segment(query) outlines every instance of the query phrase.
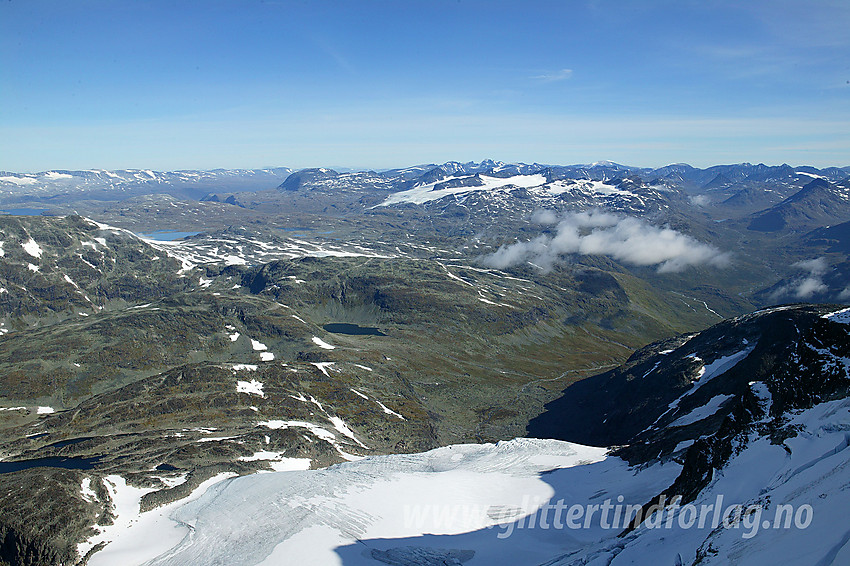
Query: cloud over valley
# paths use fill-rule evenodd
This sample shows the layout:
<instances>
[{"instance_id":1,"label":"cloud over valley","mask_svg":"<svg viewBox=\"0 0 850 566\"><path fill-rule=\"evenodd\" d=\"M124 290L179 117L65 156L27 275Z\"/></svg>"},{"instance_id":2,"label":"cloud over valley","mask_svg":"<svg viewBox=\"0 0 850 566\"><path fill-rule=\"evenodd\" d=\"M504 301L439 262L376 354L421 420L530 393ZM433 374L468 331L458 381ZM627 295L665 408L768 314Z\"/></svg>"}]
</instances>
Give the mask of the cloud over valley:
<instances>
[{"instance_id":1,"label":"cloud over valley","mask_svg":"<svg viewBox=\"0 0 850 566\"><path fill-rule=\"evenodd\" d=\"M535 213L532 220L540 224L555 224L554 234L543 234L531 240L503 246L481 260L488 266L501 269L529 262L547 268L571 254L590 255L604 255L627 264L638 266L656 266L659 273L679 272L688 267L704 265L723 267L729 263L729 254L668 227L658 227L638 218L595 211L571 213L558 217L554 212L546 210Z\"/></svg>"}]
</instances>

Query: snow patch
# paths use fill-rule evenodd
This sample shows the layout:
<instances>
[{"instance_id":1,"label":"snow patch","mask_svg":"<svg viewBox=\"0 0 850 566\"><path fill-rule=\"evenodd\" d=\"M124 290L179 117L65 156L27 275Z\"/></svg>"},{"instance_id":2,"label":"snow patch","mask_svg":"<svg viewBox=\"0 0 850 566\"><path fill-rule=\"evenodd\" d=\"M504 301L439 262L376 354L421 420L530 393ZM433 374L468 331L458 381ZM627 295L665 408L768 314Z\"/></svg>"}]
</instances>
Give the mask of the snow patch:
<instances>
[{"instance_id":1,"label":"snow patch","mask_svg":"<svg viewBox=\"0 0 850 566\"><path fill-rule=\"evenodd\" d=\"M703 366L698 370L698 374L694 382L694 387L685 394L685 396L691 395L713 378L730 370L741 361L747 357L755 348L757 344L753 344L742 350L731 355L723 356L712 362ZM690 357L699 362L703 361L693 353Z\"/></svg>"},{"instance_id":2,"label":"snow patch","mask_svg":"<svg viewBox=\"0 0 850 566\"><path fill-rule=\"evenodd\" d=\"M27 177L23 177L1 176L0 181L14 184L20 186L35 184L37 181L36 179Z\"/></svg>"},{"instance_id":3,"label":"snow patch","mask_svg":"<svg viewBox=\"0 0 850 566\"><path fill-rule=\"evenodd\" d=\"M268 420L259 422L258 421L257 426L263 426L270 429L275 430L291 428L305 428L315 435L315 436L332 444L336 442L336 437L333 433L322 427L313 423L301 421Z\"/></svg>"},{"instance_id":4,"label":"snow patch","mask_svg":"<svg viewBox=\"0 0 850 566\"><path fill-rule=\"evenodd\" d=\"M311 362L311 364L318 368L326 377L330 377L329 373L328 373L327 369L334 365L335 362Z\"/></svg>"},{"instance_id":5,"label":"snow patch","mask_svg":"<svg viewBox=\"0 0 850 566\"><path fill-rule=\"evenodd\" d=\"M850 308L846 308L823 316L822 318L838 323L843 324L850 324Z\"/></svg>"},{"instance_id":6,"label":"snow patch","mask_svg":"<svg viewBox=\"0 0 850 566\"><path fill-rule=\"evenodd\" d=\"M29 240L21 244L24 251L33 257L40 258L43 252L42 248L31 237Z\"/></svg>"},{"instance_id":7,"label":"snow patch","mask_svg":"<svg viewBox=\"0 0 850 566\"><path fill-rule=\"evenodd\" d=\"M710 417L716 413L721 407L723 403L735 396L731 395L718 395L713 397L704 405L695 409L671 423L670 426L675 427L682 427L690 425Z\"/></svg>"},{"instance_id":8,"label":"snow patch","mask_svg":"<svg viewBox=\"0 0 850 566\"><path fill-rule=\"evenodd\" d=\"M772 395L766 384L763 382L750 382L749 385L753 393L757 398L760 406L766 415L762 420L768 420L771 407L772 407Z\"/></svg>"},{"instance_id":9,"label":"snow patch","mask_svg":"<svg viewBox=\"0 0 850 566\"><path fill-rule=\"evenodd\" d=\"M267 461L273 470L280 472L290 471L309 470L311 462L310 458L289 458L283 456L283 452L260 451L248 456L239 457L238 460L243 461Z\"/></svg>"},{"instance_id":10,"label":"snow patch","mask_svg":"<svg viewBox=\"0 0 850 566\"><path fill-rule=\"evenodd\" d=\"M329 416L329 419L334 426L336 430L356 443L363 448L369 448L357 439L354 433L340 417L336 416Z\"/></svg>"},{"instance_id":11,"label":"snow patch","mask_svg":"<svg viewBox=\"0 0 850 566\"><path fill-rule=\"evenodd\" d=\"M237 381L236 389L238 393L244 393L248 394L257 395L261 397L265 397L263 390L263 383L253 379L250 381Z\"/></svg>"},{"instance_id":12,"label":"snow patch","mask_svg":"<svg viewBox=\"0 0 850 566\"><path fill-rule=\"evenodd\" d=\"M350 392L351 391L360 397L368 401L369 397L362 393L352 388L350 388Z\"/></svg>"},{"instance_id":13,"label":"snow patch","mask_svg":"<svg viewBox=\"0 0 850 566\"><path fill-rule=\"evenodd\" d=\"M219 437L206 437L196 440L200 443L213 442L227 441L232 440L239 438L239 436L221 436Z\"/></svg>"},{"instance_id":14,"label":"snow patch","mask_svg":"<svg viewBox=\"0 0 850 566\"><path fill-rule=\"evenodd\" d=\"M336 348L336 346L331 345L322 340L321 338L315 336L312 338L312 342L321 348L329 350L332 350Z\"/></svg>"},{"instance_id":15,"label":"snow patch","mask_svg":"<svg viewBox=\"0 0 850 566\"><path fill-rule=\"evenodd\" d=\"M384 404L377 400L374 401L380 406L384 413L392 415L402 420L406 420L402 415L397 412L394 411L385 406Z\"/></svg>"},{"instance_id":16,"label":"snow patch","mask_svg":"<svg viewBox=\"0 0 850 566\"><path fill-rule=\"evenodd\" d=\"M81 496L85 501L89 502L93 502L97 501L97 495L91 487L91 478L87 477L82 479L81 486Z\"/></svg>"},{"instance_id":17,"label":"snow patch","mask_svg":"<svg viewBox=\"0 0 850 566\"><path fill-rule=\"evenodd\" d=\"M61 173L54 171L49 171L44 174L45 178L53 180L66 179L73 179L73 175Z\"/></svg>"}]
</instances>

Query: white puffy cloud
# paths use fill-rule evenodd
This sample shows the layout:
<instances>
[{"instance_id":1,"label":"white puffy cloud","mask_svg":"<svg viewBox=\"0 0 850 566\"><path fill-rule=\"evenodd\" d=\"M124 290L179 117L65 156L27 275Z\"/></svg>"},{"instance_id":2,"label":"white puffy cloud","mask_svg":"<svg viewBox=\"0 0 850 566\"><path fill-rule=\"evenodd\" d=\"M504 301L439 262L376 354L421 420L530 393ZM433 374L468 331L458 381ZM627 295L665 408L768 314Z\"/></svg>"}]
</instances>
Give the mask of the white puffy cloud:
<instances>
[{"instance_id":1,"label":"white puffy cloud","mask_svg":"<svg viewBox=\"0 0 850 566\"><path fill-rule=\"evenodd\" d=\"M711 202L711 198L707 195L697 195L690 197L690 201L694 206L703 207L708 206Z\"/></svg>"},{"instance_id":2,"label":"white puffy cloud","mask_svg":"<svg viewBox=\"0 0 850 566\"><path fill-rule=\"evenodd\" d=\"M554 211L546 209L541 209L536 211L532 214L531 221L538 224L547 225L555 224L558 222L559 218L557 214Z\"/></svg>"},{"instance_id":3,"label":"white puffy cloud","mask_svg":"<svg viewBox=\"0 0 850 566\"><path fill-rule=\"evenodd\" d=\"M799 283L795 292L795 296L799 298L809 298L816 293L824 292L828 290L828 287L817 277L807 277Z\"/></svg>"},{"instance_id":4,"label":"white puffy cloud","mask_svg":"<svg viewBox=\"0 0 850 566\"><path fill-rule=\"evenodd\" d=\"M822 276L830 269L825 257L820 257L809 260L800 261L790 265L809 273L788 284L777 288L770 296L775 300L785 296L792 296L799 299L807 299L818 293L822 293L828 291L827 285L823 282ZM841 294L842 298L846 292L850 291L850 287Z\"/></svg>"},{"instance_id":5,"label":"white puffy cloud","mask_svg":"<svg viewBox=\"0 0 850 566\"><path fill-rule=\"evenodd\" d=\"M658 272L678 272L690 266L703 265L726 266L730 256L711 246L670 228L655 226L641 219L594 211L567 214L558 222L555 235L541 235L529 241L504 246L483 259L484 264L497 268L504 268L528 261L547 268L567 254L596 255L605 255L628 264L640 266L658 266ZM541 224L554 223L555 218L551 211L537 212L532 219Z\"/></svg>"}]
</instances>

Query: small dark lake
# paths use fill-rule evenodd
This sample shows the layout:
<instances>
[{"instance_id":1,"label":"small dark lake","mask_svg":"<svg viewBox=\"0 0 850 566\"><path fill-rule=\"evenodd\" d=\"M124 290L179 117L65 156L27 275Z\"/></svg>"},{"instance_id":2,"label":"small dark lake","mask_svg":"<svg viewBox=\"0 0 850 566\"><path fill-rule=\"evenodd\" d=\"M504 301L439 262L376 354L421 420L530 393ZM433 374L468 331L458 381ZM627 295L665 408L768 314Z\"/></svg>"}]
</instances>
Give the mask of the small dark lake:
<instances>
[{"instance_id":1,"label":"small dark lake","mask_svg":"<svg viewBox=\"0 0 850 566\"><path fill-rule=\"evenodd\" d=\"M58 448L66 446L80 443L85 441L90 440L95 437L80 437L77 438L66 440L56 442L49 445L45 448Z\"/></svg>"},{"instance_id":2,"label":"small dark lake","mask_svg":"<svg viewBox=\"0 0 850 566\"><path fill-rule=\"evenodd\" d=\"M38 467L48 467L79 470L90 470L98 463L101 457L83 458L48 457L12 462L0 461L0 474L8 473Z\"/></svg>"},{"instance_id":3,"label":"small dark lake","mask_svg":"<svg viewBox=\"0 0 850 566\"><path fill-rule=\"evenodd\" d=\"M366 335L387 336L387 335L374 327L365 327L350 323L330 323L323 326L326 331L333 333L352 335Z\"/></svg>"}]
</instances>

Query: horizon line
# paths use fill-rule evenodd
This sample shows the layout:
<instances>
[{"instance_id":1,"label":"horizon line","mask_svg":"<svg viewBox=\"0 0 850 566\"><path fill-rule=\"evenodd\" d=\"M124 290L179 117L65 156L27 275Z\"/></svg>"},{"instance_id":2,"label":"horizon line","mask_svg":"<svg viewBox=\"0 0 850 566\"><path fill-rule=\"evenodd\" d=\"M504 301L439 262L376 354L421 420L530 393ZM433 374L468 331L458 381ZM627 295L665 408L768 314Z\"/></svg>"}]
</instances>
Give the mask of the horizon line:
<instances>
[{"instance_id":1,"label":"horizon line","mask_svg":"<svg viewBox=\"0 0 850 566\"><path fill-rule=\"evenodd\" d=\"M312 169L328 169L343 173L372 171L377 173L421 167L439 167L450 163L469 164L481 164L487 161L503 165L518 165L548 167L565 167L590 168L602 166L615 166L638 170L655 170L677 166L685 166L699 170L705 170L717 167L742 166L790 167L794 169L807 167L819 170L830 169L850 170L850 165L832 165L819 167L807 164L790 165L786 162L777 164L755 163L744 161L732 163L717 163L703 167L694 166L686 162L674 162L655 167L628 164L607 160L601 160L590 163L573 163L569 164L514 161L505 161L486 158L480 161L470 160L450 160L439 163L425 162L402 166L384 167L370 167L335 165L309 165L301 167L295 167L287 165L273 165L258 167L229 167L160 169L148 167L92 168L54 168L37 171L19 171L0 169L0 173L16 175L38 175L52 172L59 173L89 173L125 171L130 172L142 172L149 171L161 173L234 171L266 171L276 169L288 169L294 172Z\"/></svg>"}]
</instances>

